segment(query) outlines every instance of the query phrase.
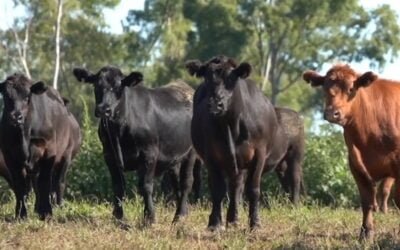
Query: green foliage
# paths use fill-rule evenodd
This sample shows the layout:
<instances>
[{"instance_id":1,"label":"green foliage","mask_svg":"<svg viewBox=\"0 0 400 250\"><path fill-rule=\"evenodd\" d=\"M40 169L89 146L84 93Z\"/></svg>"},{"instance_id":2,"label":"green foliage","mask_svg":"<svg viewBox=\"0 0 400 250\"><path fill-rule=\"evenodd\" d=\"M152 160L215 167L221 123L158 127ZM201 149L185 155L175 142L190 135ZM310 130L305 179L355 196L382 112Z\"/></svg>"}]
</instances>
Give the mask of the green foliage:
<instances>
[{"instance_id":1,"label":"green foliage","mask_svg":"<svg viewBox=\"0 0 400 250\"><path fill-rule=\"evenodd\" d=\"M77 157L73 162L67 177L68 184L67 185L67 194L75 198L90 197L104 198L111 194L111 189L109 173L104 161L102 151L102 146L97 134L97 129L90 120L87 106L84 102L83 119L83 140L81 148Z\"/></svg>"},{"instance_id":2,"label":"green foliage","mask_svg":"<svg viewBox=\"0 0 400 250\"><path fill-rule=\"evenodd\" d=\"M308 194L312 200L316 200L323 204L328 204L336 206L345 205L359 206L359 196L355 181L351 174L348 164L348 160L347 149L344 143L342 132L334 128L332 124L320 126L320 132L318 135L312 134L308 136L306 143L306 151L303 170L306 187Z\"/></svg>"}]
</instances>

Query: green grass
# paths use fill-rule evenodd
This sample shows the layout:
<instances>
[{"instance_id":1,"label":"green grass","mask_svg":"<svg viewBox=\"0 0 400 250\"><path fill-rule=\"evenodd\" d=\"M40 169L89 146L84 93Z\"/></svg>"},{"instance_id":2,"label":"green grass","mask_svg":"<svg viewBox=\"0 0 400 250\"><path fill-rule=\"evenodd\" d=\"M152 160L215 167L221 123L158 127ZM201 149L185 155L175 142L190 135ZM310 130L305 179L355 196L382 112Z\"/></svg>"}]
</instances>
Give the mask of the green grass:
<instances>
[{"instance_id":1,"label":"green grass","mask_svg":"<svg viewBox=\"0 0 400 250\"><path fill-rule=\"evenodd\" d=\"M392 208L388 214L375 213L375 241L359 243L358 236L361 223L361 213L359 209L329 208L316 205L294 207L284 202L271 202L271 209L262 208L260 212L262 227L254 232L248 231L247 218L247 209L243 208L240 212L240 222L238 227L224 229L217 232L209 232L206 228L209 212L209 205L191 205L189 216L173 227L171 223L174 213L174 206L166 206L157 202L156 210L157 222L150 228L141 227L142 209L142 202L138 200L131 200L124 203L126 222L132 227L128 230L123 230L111 215L112 206L108 203L78 202L66 202L63 207L55 209L53 218L48 222L39 221L32 211L32 201L29 202L29 218L25 221L14 221L13 216L14 203L10 201L0 206L0 249L111 249L263 249L389 249L400 248L399 221L399 212Z\"/></svg>"}]
</instances>

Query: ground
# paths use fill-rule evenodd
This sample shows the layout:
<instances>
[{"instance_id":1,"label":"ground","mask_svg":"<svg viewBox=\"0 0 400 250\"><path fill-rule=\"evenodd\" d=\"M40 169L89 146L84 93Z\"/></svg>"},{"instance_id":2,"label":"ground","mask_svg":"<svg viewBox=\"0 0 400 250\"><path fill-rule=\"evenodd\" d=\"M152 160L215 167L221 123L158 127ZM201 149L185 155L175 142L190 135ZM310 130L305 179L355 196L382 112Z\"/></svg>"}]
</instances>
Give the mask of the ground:
<instances>
[{"instance_id":1,"label":"ground","mask_svg":"<svg viewBox=\"0 0 400 250\"><path fill-rule=\"evenodd\" d=\"M375 214L376 227L375 240L368 242L359 242L358 237L361 220L361 213L359 209L332 208L315 205L302 205L294 207L284 202L272 201L270 209L262 208L260 212L262 227L254 232L249 232L247 224L247 209L243 208L240 212L240 222L238 227L224 229L218 232L209 232L206 228L209 212L209 204L191 205L189 217L176 225L170 225L175 211L173 206L168 206L158 203L156 212L157 222L150 228L141 227L142 209L142 203L137 198L126 202L124 206L126 214L125 222L131 226L128 230L122 229L120 223L115 221L111 215L111 205L105 202L73 201L66 202L61 208L56 208L53 218L48 222L39 221L37 217L32 210L32 201L30 201L29 219L25 221L14 221L13 216L13 201L0 205L0 249L155 249L308 249L391 249L400 248L400 241L399 212L392 208L388 214Z\"/></svg>"}]
</instances>

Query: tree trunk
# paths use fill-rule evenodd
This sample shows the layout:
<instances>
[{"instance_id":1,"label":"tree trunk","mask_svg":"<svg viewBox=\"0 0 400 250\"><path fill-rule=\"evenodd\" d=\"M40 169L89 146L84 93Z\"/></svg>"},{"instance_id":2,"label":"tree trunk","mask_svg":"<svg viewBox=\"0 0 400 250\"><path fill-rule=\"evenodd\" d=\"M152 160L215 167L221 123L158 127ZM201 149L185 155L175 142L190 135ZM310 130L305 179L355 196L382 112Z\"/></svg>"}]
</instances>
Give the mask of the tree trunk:
<instances>
[{"instance_id":1,"label":"tree trunk","mask_svg":"<svg viewBox=\"0 0 400 250\"><path fill-rule=\"evenodd\" d=\"M60 64L60 36L61 24L62 12L63 0L58 0L58 9L57 13L56 30L55 40L56 48L55 68L53 83L53 86L56 90L58 87L58 79Z\"/></svg>"}]
</instances>

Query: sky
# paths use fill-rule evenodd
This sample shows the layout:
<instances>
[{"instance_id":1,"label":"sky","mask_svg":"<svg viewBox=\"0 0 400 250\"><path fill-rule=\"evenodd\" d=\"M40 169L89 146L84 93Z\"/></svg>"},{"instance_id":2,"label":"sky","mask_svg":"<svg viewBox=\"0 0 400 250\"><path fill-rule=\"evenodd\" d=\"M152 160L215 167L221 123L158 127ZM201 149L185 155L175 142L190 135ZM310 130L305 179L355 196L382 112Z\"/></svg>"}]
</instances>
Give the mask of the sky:
<instances>
[{"instance_id":1,"label":"sky","mask_svg":"<svg viewBox=\"0 0 400 250\"><path fill-rule=\"evenodd\" d=\"M114 9L104 9L105 20L109 26L109 31L115 33L122 33L122 28L121 21L123 21L127 15L130 9L144 9L144 0L121 0L120 4ZM24 8L14 8L13 5L12 0L0 0L0 29L4 29L8 27L12 24L12 19L16 16L20 16L24 14ZM400 19L400 0L381 0L377 1L371 0L360 0L360 2L367 10L383 4L389 4L397 13ZM400 80L399 72L400 58L398 58L392 63L388 63L382 71L378 72L381 77ZM352 63L352 67L359 72L370 71L368 60L360 63ZM323 68L321 73L325 73Z\"/></svg>"}]
</instances>

